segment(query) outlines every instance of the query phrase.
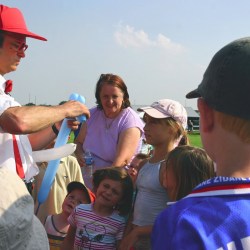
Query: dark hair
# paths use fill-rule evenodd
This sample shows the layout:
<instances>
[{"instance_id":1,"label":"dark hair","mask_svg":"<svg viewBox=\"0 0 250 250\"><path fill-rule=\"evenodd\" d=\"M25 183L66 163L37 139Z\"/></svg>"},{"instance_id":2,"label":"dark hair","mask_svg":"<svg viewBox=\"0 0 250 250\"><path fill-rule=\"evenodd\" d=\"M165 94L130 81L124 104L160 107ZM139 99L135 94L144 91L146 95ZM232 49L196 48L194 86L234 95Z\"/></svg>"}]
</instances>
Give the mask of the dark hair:
<instances>
[{"instance_id":1,"label":"dark hair","mask_svg":"<svg viewBox=\"0 0 250 250\"><path fill-rule=\"evenodd\" d=\"M141 153L137 153L134 157L135 158L142 159L140 160L148 159L150 156L150 154Z\"/></svg>"},{"instance_id":2,"label":"dark hair","mask_svg":"<svg viewBox=\"0 0 250 250\"><path fill-rule=\"evenodd\" d=\"M121 182L123 189L123 196L120 201L117 205L116 209L118 210L120 215L128 215L131 210L132 206L133 194L133 183L131 178L128 174L126 170L121 167L107 167L107 168L96 170L93 174L93 186L95 191L97 190L101 182L105 179L110 179L112 180Z\"/></svg>"},{"instance_id":3,"label":"dark hair","mask_svg":"<svg viewBox=\"0 0 250 250\"><path fill-rule=\"evenodd\" d=\"M1 30L0 31L0 49L3 45L5 34L6 32Z\"/></svg>"},{"instance_id":4,"label":"dark hair","mask_svg":"<svg viewBox=\"0 0 250 250\"><path fill-rule=\"evenodd\" d=\"M62 105L68 101L62 101L57 105Z\"/></svg>"},{"instance_id":5,"label":"dark hair","mask_svg":"<svg viewBox=\"0 0 250 250\"><path fill-rule=\"evenodd\" d=\"M195 187L202 182L215 176L214 166L213 162L207 154L203 149L191 146L179 146L172 150L168 155L166 159L166 169L171 168L175 177L176 183L175 200L178 200L189 194L193 189Z\"/></svg>"},{"instance_id":6,"label":"dark hair","mask_svg":"<svg viewBox=\"0 0 250 250\"><path fill-rule=\"evenodd\" d=\"M72 192L75 190L79 190L83 191L83 192L87 199L89 203L91 203L91 199L90 194L87 188L83 183L77 181L74 181L70 182L67 186L67 193L66 197Z\"/></svg>"},{"instance_id":7,"label":"dark hair","mask_svg":"<svg viewBox=\"0 0 250 250\"><path fill-rule=\"evenodd\" d=\"M100 109L103 109L103 107L101 103L100 93L103 85L104 83L109 84L120 89L123 93L123 103L122 107L123 109L131 106L129 99L129 95L128 92L127 87L122 78L117 75L109 74L101 74L99 79L96 85L95 95L97 107Z\"/></svg>"}]
</instances>

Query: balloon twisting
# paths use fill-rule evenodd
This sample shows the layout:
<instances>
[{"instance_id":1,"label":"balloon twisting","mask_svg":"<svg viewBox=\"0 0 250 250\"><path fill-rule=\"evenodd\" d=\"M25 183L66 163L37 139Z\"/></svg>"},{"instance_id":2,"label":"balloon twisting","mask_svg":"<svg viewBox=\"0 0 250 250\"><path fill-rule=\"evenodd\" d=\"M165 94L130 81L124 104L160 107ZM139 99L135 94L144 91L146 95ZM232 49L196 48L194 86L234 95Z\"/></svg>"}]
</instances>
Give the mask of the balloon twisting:
<instances>
[{"instance_id":1,"label":"balloon twisting","mask_svg":"<svg viewBox=\"0 0 250 250\"><path fill-rule=\"evenodd\" d=\"M40 206L47 198L52 184L54 180L60 161L60 159L57 159L49 161L44 177L42 181L40 189L38 193L38 207L36 213L37 214ZM67 118L65 118L62 123L60 130L55 142L54 148L56 148L66 144L68 140L69 135L71 131L67 124ZM78 101L84 104L85 104L85 98L75 93L74 93L70 95L69 100L73 100ZM81 123L86 121L86 116L82 115L76 118Z\"/></svg>"}]
</instances>

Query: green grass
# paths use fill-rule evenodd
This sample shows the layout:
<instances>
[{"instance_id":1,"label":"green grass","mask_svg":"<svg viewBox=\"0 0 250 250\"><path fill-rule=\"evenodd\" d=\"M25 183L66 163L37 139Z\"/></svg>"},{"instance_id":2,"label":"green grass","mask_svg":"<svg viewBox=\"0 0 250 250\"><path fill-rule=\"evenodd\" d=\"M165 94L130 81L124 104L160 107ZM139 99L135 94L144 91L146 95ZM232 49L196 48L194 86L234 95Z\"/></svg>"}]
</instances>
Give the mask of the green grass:
<instances>
[{"instance_id":1,"label":"green grass","mask_svg":"<svg viewBox=\"0 0 250 250\"><path fill-rule=\"evenodd\" d=\"M199 131L195 131L193 132L189 132L188 135L189 140L191 145L194 146L202 148L203 147L202 144L200 135ZM69 143L73 143L74 141L74 132L72 131L69 136L68 144Z\"/></svg>"},{"instance_id":2,"label":"green grass","mask_svg":"<svg viewBox=\"0 0 250 250\"><path fill-rule=\"evenodd\" d=\"M71 130L67 144L68 143L74 143L74 132L72 131Z\"/></svg>"},{"instance_id":3,"label":"green grass","mask_svg":"<svg viewBox=\"0 0 250 250\"><path fill-rule=\"evenodd\" d=\"M194 146L202 148L203 146L201 140L200 134L199 131L195 132L197 131L189 133L188 132L188 137L191 145Z\"/></svg>"}]
</instances>

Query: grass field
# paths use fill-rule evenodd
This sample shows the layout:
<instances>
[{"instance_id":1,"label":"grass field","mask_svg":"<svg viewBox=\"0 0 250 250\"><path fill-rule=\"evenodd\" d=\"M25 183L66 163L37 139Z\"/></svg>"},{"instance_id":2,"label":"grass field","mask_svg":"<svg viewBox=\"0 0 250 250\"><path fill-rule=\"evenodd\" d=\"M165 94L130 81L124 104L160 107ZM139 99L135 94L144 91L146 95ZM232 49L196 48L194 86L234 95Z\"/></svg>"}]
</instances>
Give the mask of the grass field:
<instances>
[{"instance_id":1,"label":"grass field","mask_svg":"<svg viewBox=\"0 0 250 250\"><path fill-rule=\"evenodd\" d=\"M68 142L66 143L74 143L74 133L72 130L69 136Z\"/></svg>"},{"instance_id":2,"label":"grass field","mask_svg":"<svg viewBox=\"0 0 250 250\"><path fill-rule=\"evenodd\" d=\"M201 148L203 147L202 144L200 135L199 131L195 132L197 131L190 133L188 133L188 137L190 141L190 143L192 146L201 147Z\"/></svg>"},{"instance_id":3,"label":"grass field","mask_svg":"<svg viewBox=\"0 0 250 250\"><path fill-rule=\"evenodd\" d=\"M202 149L202 144L199 131L193 131L195 132L188 133L188 137L190 141L190 143L192 146L201 147ZM74 141L74 132L71 132L69 138L68 143L73 143Z\"/></svg>"}]
</instances>

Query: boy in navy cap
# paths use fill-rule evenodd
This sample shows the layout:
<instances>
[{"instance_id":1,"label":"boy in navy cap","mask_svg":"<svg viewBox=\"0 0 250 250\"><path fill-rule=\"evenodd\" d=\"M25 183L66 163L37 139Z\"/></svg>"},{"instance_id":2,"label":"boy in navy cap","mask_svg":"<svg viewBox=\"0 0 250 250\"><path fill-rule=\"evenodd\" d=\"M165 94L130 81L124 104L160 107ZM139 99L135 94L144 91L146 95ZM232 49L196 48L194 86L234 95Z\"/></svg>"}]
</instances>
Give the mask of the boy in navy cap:
<instances>
[{"instance_id":1,"label":"boy in navy cap","mask_svg":"<svg viewBox=\"0 0 250 250\"><path fill-rule=\"evenodd\" d=\"M250 36L231 42L216 53L209 65L198 88L187 94L186 98L198 98L198 107L200 114L200 132L205 150L216 164L218 176L202 183L194 189L192 193L175 204L164 210L158 217L155 222L152 237L152 249L246 249L250 249L250 225L249 221L250 209L250 100L249 96L250 90Z\"/></svg>"}]
</instances>

